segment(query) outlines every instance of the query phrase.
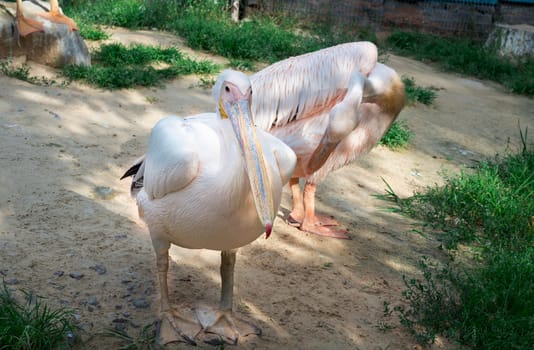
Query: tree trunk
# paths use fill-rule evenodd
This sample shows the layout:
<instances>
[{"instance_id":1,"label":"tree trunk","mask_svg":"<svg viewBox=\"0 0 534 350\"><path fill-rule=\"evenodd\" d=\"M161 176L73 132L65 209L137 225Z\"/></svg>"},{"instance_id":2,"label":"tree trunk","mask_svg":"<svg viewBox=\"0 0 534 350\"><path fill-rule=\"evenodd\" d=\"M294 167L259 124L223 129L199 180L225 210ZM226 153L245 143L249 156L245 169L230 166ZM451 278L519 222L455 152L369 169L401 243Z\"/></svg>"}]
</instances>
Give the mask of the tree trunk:
<instances>
[{"instance_id":1,"label":"tree trunk","mask_svg":"<svg viewBox=\"0 0 534 350\"><path fill-rule=\"evenodd\" d=\"M231 2L231 17L232 21L237 22L235 23L239 22L239 17L240 1L238 0L230 0Z\"/></svg>"}]
</instances>

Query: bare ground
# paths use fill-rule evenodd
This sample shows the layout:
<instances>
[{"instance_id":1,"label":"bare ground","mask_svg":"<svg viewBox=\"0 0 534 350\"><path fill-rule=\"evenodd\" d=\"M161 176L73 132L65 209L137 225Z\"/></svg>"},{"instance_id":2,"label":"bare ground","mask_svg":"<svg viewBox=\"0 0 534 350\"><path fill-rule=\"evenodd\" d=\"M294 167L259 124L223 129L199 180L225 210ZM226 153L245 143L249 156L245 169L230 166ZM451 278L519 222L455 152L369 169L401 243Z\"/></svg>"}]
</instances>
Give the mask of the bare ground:
<instances>
[{"instance_id":1,"label":"bare ground","mask_svg":"<svg viewBox=\"0 0 534 350\"><path fill-rule=\"evenodd\" d=\"M149 131L156 121L168 114L186 115L213 110L210 91L198 87L199 77L191 76L168 83L162 88L142 88L109 92L75 84L65 87L39 87L0 75L0 272L11 287L32 290L45 297L50 305L74 308L84 329L87 349L115 348L117 343L98 334L106 328L123 325L131 335L158 318L159 300L154 255L146 227L138 218L135 204L129 195L129 183L117 180L133 160L144 152ZM401 305L402 275L417 276L417 261L422 255L443 259L437 240L414 233L412 221L384 210L388 204L372 197L385 191L384 178L402 197L441 181L440 170L455 172L476 160L519 147L519 125L534 130L534 100L507 93L498 85L442 72L414 60L390 55L388 63L401 74L414 77L418 85L440 88L434 107L408 107L400 114L416 135L410 148L396 153L380 146L356 163L331 175L318 189L318 210L335 216L350 229L352 240L330 240L304 234L283 222L290 203L287 191L271 238L258 240L240 250L236 267L235 309L237 313L261 326L264 335L243 341L237 349L413 349L419 347L394 316L384 316L384 302ZM177 303L217 305L219 296L218 252L194 251L173 247L170 274L171 298ZM153 32L130 32L118 29L114 31L113 40L166 45L180 43L174 36ZM55 75L49 68L34 66L33 75ZM191 55L223 62L224 60L188 50ZM445 340L439 338L435 348L452 348ZM184 344L173 344L169 348L189 348Z\"/></svg>"}]
</instances>

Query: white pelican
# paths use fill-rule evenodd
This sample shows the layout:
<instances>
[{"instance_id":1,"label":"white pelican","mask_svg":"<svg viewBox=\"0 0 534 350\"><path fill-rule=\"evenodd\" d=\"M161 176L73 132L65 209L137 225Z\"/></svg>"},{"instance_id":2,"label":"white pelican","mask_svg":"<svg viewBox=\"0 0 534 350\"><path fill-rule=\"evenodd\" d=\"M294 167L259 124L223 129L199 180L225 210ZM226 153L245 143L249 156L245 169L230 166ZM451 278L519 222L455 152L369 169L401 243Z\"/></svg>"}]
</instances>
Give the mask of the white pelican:
<instances>
[{"instance_id":1,"label":"white pelican","mask_svg":"<svg viewBox=\"0 0 534 350\"><path fill-rule=\"evenodd\" d=\"M16 0L16 14L15 21L18 34L23 37L35 32L43 32L44 28L43 23L34 19L30 18L24 16L23 5L22 0ZM52 22L57 23L66 24L71 31L78 30L76 23L70 18L62 14L59 7L58 0L50 0L50 10L47 12L39 13L38 16L42 17ZM31 1L41 7L43 7L39 2Z\"/></svg>"},{"instance_id":2,"label":"white pelican","mask_svg":"<svg viewBox=\"0 0 534 350\"><path fill-rule=\"evenodd\" d=\"M307 232L337 238L348 238L347 231L338 227L337 221L315 213L315 198L316 184L334 170L344 166L370 150L380 140L404 106L404 87L396 72L387 66L377 63L377 50L375 45L369 42L359 42L339 45L281 61L270 66L253 75L251 80L255 96L252 102L252 111L257 126L269 131L290 146L297 153L298 161L294 175L290 181L293 203L293 207L287 221ZM306 178L303 195L299 183L299 178Z\"/></svg>"},{"instance_id":3,"label":"white pelican","mask_svg":"<svg viewBox=\"0 0 534 350\"><path fill-rule=\"evenodd\" d=\"M172 116L159 121L151 131L146 154L122 177L133 176L132 193L139 191L136 197L140 214L148 226L156 254L161 297L162 327L175 332L185 340L194 343L198 333L215 333L229 343L236 343L239 337L259 330L231 316L233 293L233 274L237 249L253 241L265 231L268 238L281 200L282 187L290 178L296 163L296 156L288 146L267 132L254 129L250 113L251 85L247 76L235 71L227 70L219 75L214 92L218 107L216 114L210 113L183 118ZM167 285L168 253L171 244L193 249L221 250L221 278L222 282L220 306L216 314L197 313L200 323L187 317L186 313L173 310L170 304ZM175 335L161 334L163 343L173 340Z\"/></svg>"}]
</instances>

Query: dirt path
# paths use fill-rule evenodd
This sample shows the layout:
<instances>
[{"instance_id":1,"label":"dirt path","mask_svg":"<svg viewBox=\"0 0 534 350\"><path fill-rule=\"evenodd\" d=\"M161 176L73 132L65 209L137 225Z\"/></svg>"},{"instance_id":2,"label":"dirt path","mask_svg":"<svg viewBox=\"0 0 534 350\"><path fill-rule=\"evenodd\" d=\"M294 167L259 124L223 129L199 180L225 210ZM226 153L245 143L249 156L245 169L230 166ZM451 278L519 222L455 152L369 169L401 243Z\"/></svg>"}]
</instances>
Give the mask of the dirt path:
<instances>
[{"instance_id":1,"label":"dirt path","mask_svg":"<svg viewBox=\"0 0 534 350\"><path fill-rule=\"evenodd\" d=\"M48 298L50 304L74 308L87 334L94 334L118 324L125 326L131 335L157 318L158 302L154 255L146 227L137 217L137 209L128 192L130 184L117 180L133 160L144 152L148 132L157 120L168 114L188 115L213 109L210 92L197 87L198 78L192 76L166 84L164 88L138 89L109 92L73 84L66 88L35 86L0 75L0 272L12 287L35 291ZM505 150L509 141L512 148L519 144L518 122L534 131L534 100L506 93L499 86L437 71L429 66L409 59L391 56L387 62L401 74L414 77L418 85L440 87L435 107L408 107L400 115L417 134L409 150L393 152L380 146L358 162L331 175L320 187L318 193L318 210L334 215L349 228L353 239L349 241L328 240L304 234L278 220L270 240L260 239L239 251L236 269L235 310L260 325L264 333L262 337L249 340L237 348L258 349L414 349L416 344L394 317L384 317L384 301L396 305L400 303L403 273L413 277L420 255L442 258L437 241L413 234L410 220L382 210L386 204L371 196L384 191L383 177L400 195L408 196L414 191L441 181L439 170L457 171L461 166ZM202 302L216 306L219 297L218 252L190 251L174 247L170 272L171 299L188 303ZM131 33L120 30L113 37L124 42L142 39L146 43L174 43L174 37L150 32ZM87 349L114 348L109 339L94 335L87 343ZM290 199L287 192L279 216L287 214ZM180 343L169 348L189 348Z\"/></svg>"}]
</instances>

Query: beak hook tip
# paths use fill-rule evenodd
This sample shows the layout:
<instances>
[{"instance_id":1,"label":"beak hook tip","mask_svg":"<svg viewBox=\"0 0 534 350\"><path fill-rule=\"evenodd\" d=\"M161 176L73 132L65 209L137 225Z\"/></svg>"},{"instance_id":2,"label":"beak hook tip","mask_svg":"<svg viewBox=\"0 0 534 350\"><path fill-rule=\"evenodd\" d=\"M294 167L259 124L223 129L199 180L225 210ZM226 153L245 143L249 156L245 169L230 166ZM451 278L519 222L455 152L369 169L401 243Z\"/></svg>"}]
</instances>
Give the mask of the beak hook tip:
<instances>
[{"instance_id":1,"label":"beak hook tip","mask_svg":"<svg viewBox=\"0 0 534 350\"><path fill-rule=\"evenodd\" d=\"M272 230L272 224L270 223L266 223L265 227L266 239L268 239L271 234Z\"/></svg>"}]
</instances>

